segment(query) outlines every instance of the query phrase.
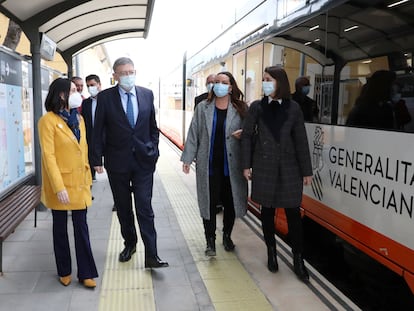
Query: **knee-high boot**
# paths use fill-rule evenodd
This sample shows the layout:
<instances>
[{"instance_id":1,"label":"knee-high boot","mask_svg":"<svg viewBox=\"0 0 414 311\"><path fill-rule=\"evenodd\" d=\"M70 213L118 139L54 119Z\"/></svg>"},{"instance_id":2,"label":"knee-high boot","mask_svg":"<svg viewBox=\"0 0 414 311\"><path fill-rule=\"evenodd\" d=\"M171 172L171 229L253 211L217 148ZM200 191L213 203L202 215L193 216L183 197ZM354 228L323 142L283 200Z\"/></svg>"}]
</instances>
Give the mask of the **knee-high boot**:
<instances>
[{"instance_id":1,"label":"knee-high boot","mask_svg":"<svg viewBox=\"0 0 414 311\"><path fill-rule=\"evenodd\" d=\"M294 271L298 278L305 283L308 283L309 281L309 275L303 261L302 253L295 253L294 251L293 255Z\"/></svg>"},{"instance_id":2,"label":"knee-high boot","mask_svg":"<svg viewBox=\"0 0 414 311\"><path fill-rule=\"evenodd\" d=\"M273 246L267 246L268 260L268 270L273 273L276 273L278 270L277 254L276 249L276 245L271 245Z\"/></svg>"}]
</instances>

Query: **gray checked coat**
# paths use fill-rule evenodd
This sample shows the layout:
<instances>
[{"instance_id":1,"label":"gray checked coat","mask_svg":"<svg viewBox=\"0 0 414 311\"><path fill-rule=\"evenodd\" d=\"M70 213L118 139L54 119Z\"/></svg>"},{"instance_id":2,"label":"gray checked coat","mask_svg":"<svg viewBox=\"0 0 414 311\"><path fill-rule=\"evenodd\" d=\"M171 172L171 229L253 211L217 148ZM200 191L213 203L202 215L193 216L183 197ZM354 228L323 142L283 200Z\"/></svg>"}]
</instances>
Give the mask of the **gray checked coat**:
<instances>
[{"instance_id":1,"label":"gray checked coat","mask_svg":"<svg viewBox=\"0 0 414 311\"><path fill-rule=\"evenodd\" d=\"M209 159L214 111L215 104L214 100L210 103L205 100L198 104L194 113L190 126L181 159L182 162L189 164L196 160L196 175L197 197L201 217L205 219L210 219L210 215L209 208L210 204L209 193ZM243 176L241 164L241 144L240 140L232 136L231 133L242 128L242 119L232 104L229 103L226 118L225 139L229 169L231 187L236 217L241 217L245 215L247 210L247 183Z\"/></svg>"},{"instance_id":2,"label":"gray checked coat","mask_svg":"<svg viewBox=\"0 0 414 311\"><path fill-rule=\"evenodd\" d=\"M312 176L312 169L308 143L304 123L303 115L299 105L294 100L283 100L282 105L286 105L287 113L287 118L280 130L280 142L276 142L273 135L261 117L262 108L263 102L266 106L265 100L257 100L250 105L248 113L244 122L243 130L241 138L242 144L242 165L244 169L252 168L252 182L251 199L258 204L268 207L281 207L286 208L299 207L302 199L303 183L303 176Z\"/></svg>"}]
</instances>

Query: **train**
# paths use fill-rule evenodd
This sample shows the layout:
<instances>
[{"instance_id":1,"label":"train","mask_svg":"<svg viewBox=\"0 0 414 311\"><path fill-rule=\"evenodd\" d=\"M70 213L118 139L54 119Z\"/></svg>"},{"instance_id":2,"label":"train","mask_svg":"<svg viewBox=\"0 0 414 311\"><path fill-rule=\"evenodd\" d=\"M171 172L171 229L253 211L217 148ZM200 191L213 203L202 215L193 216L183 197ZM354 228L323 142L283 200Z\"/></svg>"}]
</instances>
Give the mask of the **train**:
<instances>
[{"instance_id":1,"label":"train","mask_svg":"<svg viewBox=\"0 0 414 311\"><path fill-rule=\"evenodd\" d=\"M209 74L224 71L232 72L248 103L262 97L261 82L264 68L271 65L281 65L287 71L292 91L297 77L306 75L310 80L311 88L309 96L317 102L318 113L313 120L305 123L312 161L314 179L311 186L304 189L301 208L304 219L310 219L336 236L403 278L410 289L414 294L414 241L413 237L414 213L414 144L414 75L412 66L414 43L414 3L410 1L386 1L372 0L350 1L313 0L301 1L273 0L261 1L247 1L230 14L231 18L204 47L191 53L185 53L183 60L174 70L160 78L158 100L158 121L161 132L179 147L183 148L194 109L194 97L205 91L205 79ZM379 70L386 70L395 72L411 120L402 129L390 130L346 126L346 120L363 86L372 74ZM275 227L283 233L287 232L286 222L282 212L275 219ZM250 200L249 210L260 216L260 207Z\"/></svg>"}]
</instances>

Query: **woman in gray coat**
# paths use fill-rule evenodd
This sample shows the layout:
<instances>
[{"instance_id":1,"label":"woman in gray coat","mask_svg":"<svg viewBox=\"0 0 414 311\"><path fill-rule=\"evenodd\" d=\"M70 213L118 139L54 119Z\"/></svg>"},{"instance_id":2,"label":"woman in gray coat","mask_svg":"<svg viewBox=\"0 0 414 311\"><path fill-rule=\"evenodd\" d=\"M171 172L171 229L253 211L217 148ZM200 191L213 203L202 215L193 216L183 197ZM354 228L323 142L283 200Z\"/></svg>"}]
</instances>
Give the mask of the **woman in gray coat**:
<instances>
[{"instance_id":1,"label":"woman in gray coat","mask_svg":"<svg viewBox=\"0 0 414 311\"><path fill-rule=\"evenodd\" d=\"M261 218L264 237L268 252L268 269L274 273L278 271L278 266L276 254L275 227L274 223L275 209L281 207L285 209L294 258L294 270L297 276L304 282L308 282L309 276L304 265L302 256L303 250L303 232L300 214L300 206L302 198L303 185L309 185L312 180L312 170L310 156L303 115L300 106L294 101L290 99L290 90L289 83L285 70L278 66L266 67L263 77L263 85L264 97L252 103L245 120L241 137L243 174L247 180L252 179L251 199L261 205Z\"/></svg>"},{"instance_id":2,"label":"woman in gray coat","mask_svg":"<svg viewBox=\"0 0 414 311\"><path fill-rule=\"evenodd\" d=\"M188 133L181 159L184 173L189 174L190 165L194 160L196 164L196 178L198 203L203 223L207 246L205 253L208 256L216 256L215 242L216 218L216 205L220 202L224 205L223 216L223 244L226 251L232 251L235 246L231 238L231 233L234 225L235 217L240 217L246 215L247 201L247 182L243 176L240 156L241 152L240 138L243 118L247 111L247 104L242 100L243 95L231 73L227 72L221 72L215 78L213 89L208 98L197 105Z\"/></svg>"}]
</instances>

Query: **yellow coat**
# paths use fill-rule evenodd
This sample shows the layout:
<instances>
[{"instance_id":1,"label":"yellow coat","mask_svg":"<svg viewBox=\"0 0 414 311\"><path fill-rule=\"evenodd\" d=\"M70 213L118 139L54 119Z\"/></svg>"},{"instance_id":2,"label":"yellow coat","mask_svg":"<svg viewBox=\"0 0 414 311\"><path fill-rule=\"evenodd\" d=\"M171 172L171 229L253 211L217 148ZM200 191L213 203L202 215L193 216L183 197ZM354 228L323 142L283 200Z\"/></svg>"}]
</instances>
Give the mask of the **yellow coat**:
<instances>
[{"instance_id":1,"label":"yellow coat","mask_svg":"<svg viewBox=\"0 0 414 311\"><path fill-rule=\"evenodd\" d=\"M42 160L42 178L41 201L48 208L56 210L79 210L91 205L91 189L92 179L88 159L88 152L84 120L81 116L79 125L81 136L79 144L72 131L61 117L52 112L49 112L39 119L38 126ZM59 202L56 194L64 189L68 192L70 203L66 205Z\"/></svg>"}]
</instances>

